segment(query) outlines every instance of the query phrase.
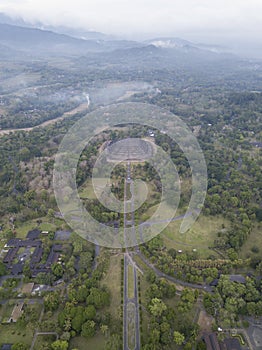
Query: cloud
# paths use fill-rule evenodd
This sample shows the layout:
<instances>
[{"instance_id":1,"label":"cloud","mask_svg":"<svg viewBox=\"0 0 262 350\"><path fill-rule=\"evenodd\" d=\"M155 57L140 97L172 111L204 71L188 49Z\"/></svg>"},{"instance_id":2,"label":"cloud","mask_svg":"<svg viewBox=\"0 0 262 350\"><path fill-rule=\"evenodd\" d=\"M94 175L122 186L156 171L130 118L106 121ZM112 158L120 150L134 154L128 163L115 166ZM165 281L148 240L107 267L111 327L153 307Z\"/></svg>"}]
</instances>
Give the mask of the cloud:
<instances>
[{"instance_id":1,"label":"cloud","mask_svg":"<svg viewBox=\"0 0 262 350\"><path fill-rule=\"evenodd\" d=\"M139 35L140 33L166 35L193 35L223 37L228 36L232 38L237 37L247 38L259 37L262 30L262 0L211 0L131 0L76 0L72 1L56 0L1 0L0 11L19 16L32 22L37 21L42 21L48 24L79 26L89 29L90 28L112 34Z\"/></svg>"}]
</instances>

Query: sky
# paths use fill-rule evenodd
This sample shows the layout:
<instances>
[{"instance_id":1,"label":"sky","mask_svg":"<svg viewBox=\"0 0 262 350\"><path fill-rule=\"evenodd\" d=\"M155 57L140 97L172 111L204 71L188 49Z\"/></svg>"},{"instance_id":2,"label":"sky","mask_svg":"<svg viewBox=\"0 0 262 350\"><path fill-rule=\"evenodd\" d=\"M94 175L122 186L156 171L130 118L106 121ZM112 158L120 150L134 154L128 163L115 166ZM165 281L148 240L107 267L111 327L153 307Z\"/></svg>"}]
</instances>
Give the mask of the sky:
<instances>
[{"instance_id":1,"label":"sky","mask_svg":"<svg viewBox=\"0 0 262 350\"><path fill-rule=\"evenodd\" d=\"M221 44L234 43L246 43L246 45L262 45L261 35L262 31L262 0L73 0L0 0L0 11L15 16L20 16L30 22L42 21L46 24L57 25L65 25L100 31L106 33L135 39L158 36L176 36L191 40Z\"/></svg>"}]
</instances>

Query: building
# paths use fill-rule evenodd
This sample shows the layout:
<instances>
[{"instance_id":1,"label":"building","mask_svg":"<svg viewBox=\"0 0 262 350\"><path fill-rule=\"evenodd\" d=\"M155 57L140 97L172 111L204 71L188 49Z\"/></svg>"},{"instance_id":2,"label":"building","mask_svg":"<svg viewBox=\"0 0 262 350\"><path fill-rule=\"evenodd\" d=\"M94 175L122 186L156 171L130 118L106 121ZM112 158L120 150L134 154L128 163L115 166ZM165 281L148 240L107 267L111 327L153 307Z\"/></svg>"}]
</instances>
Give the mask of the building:
<instances>
[{"instance_id":1,"label":"building","mask_svg":"<svg viewBox=\"0 0 262 350\"><path fill-rule=\"evenodd\" d=\"M39 238L40 232L41 234L40 230L36 229L32 229L34 230L29 231L26 237L27 239L34 240L38 238Z\"/></svg>"},{"instance_id":2,"label":"building","mask_svg":"<svg viewBox=\"0 0 262 350\"><path fill-rule=\"evenodd\" d=\"M38 246L34 251L32 256L31 258L30 265L32 265L33 266L41 261L43 253L43 249L42 246Z\"/></svg>"},{"instance_id":3,"label":"building","mask_svg":"<svg viewBox=\"0 0 262 350\"><path fill-rule=\"evenodd\" d=\"M225 339L223 343L226 349L227 350L241 350L241 346L239 340L236 338L227 338L229 339Z\"/></svg>"},{"instance_id":4,"label":"building","mask_svg":"<svg viewBox=\"0 0 262 350\"><path fill-rule=\"evenodd\" d=\"M3 344L1 348L1 350L11 350L12 346L12 344Z\"/></svg>"},{"instance_id":5,"label":"building","mask_svg":"<svg viewBox=\"0 0 262 350\"><path fill-rule=\"evenodd\" d=\"M56 230L55 236L55 240L67 240L69 239L71 235L71 231L59 230L57 232Z\"/></svg>"},{"instance_id":6,"label":"building","mask_svg":"<svg viewBox=\"0 0 262 350\"><path fill-rule=\"evenodd\" d=\"M30 295L32 292L34 287L34 283L28 283L24 285L21 290L21 293L24 294Z\"/></svg>"},{"instance_id":7,"label":"building","mask_svg":"<svg viewBox=\"0 0 262 350\"><path fill-rule=\"evenodd\" d=\"M246 282L245 276L244 278L242 275L230 275L229 278L230 281L233 282L239 283L241 284L245 284Z\"/></svg>"},{"instance_id":8,"label":"building","mask_svg":"<svg viewBox=\"0 0 262 350\"><path fill-rule=\"evenodd\" d=\"M11 264L17 255L18 252L20 248L18 247L13 247L12 249L11 247L5 256L3 260L3 262L9 265Z\"/></svg>"},{"instance_id":9,"label":"building","mask_svg":"<svg viewBox=\"0 0 262 350\"><path fill-rule=\"evenodd\" d=\"M17 321L22 314L23 312L24 302L19 302L21 303L17 303L14 308L11 316L9 320L9 323L14 322L14 323L17 322Z\"/></svg>"},{"instance_id":10,"label":"building","mask_svg":"<svg viewBox=\"0 0 262 350\"><path fill-rule=\"evenodd\" d=\"M211 334L206 333L205 335L204 333L203 339L206 345L207 350L221 350L217 337L216 333L209 333Z\"/></svg>"},{"instance_id":11,"label":"building","mask_svg":"<svg viewBox=\"0 0 262 350\"><path fill-rule=\"evenodd\" d=\"M17 275L16 276L20 274L22 274L23 270L24 264L20 262L21 263L18 263L12 266L11 270L11 274L13 275Z\"/></svg>"}]
</instances>

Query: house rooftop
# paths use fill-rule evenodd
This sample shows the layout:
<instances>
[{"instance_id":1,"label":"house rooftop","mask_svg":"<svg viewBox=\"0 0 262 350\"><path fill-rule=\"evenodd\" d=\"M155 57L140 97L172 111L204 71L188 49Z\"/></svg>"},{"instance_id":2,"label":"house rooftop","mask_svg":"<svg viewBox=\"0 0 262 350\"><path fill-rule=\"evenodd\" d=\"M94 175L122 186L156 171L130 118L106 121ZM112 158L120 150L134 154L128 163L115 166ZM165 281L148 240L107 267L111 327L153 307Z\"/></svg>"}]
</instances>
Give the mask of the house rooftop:
<instances>
[{"instance_id":1,"label":"house rooftop","mask_svg":"<svg viewBox=\"0 0 262 350\"><path fill-rule=\"evenodd\" d=\"M3 344L1 348L1 350L11 350L12 346L12 344Z\"/></svg>"},{"instance_id":2,"label":"house rooftop","mask_svg":"<svg viewBox=\"0 0 262 350\"><path fill-rule=\"evenodd\" d=\"M17 321L22 314L23 312L24 302L19 302L21 303L17 303L14 308L10 319L10 322L17 322Z\"/></svg>"},{"instance_id":3,"label":"house rooftop","mask_svg":"<svg viewBox=\"0 0 262 350\"><path fill-rule=\"evenodd\" d=\"M22 292L24 294L30 294L32 291L34 287L34 283L28 283L26 284L22 287L21 293Z\"/></svg>"},{"instance_id":4,"label":"house rooftop","mask_svg":"<svg viewBox=\"0 0 262 350\"><path fill-rule=\"evenodd\" d=\"M14 265L13 266L11 272L12 275L18 275L22 273L23 271L23 263L18 263Z\"/></svg>"},{"instance_id":5,"label":"house rooftop","mask_svg":"<svg viewBox=\"0 0 262 350\"><path fill-rule=\"evenodd\" d=\"M209 333L211 334L206 333L203 337L204 340L206 345L207 350L220 350L220 346L218 341L217 336L215 333Z\"/></svg>"},{"instance_id":6,"label":"house rooftop","mask_svg":"<svg viewBox=\"0 0 262 350\"><path fill-rule=\"evenodd\" d=\"M37 229L32 229L34 230L29 231L26 237L27 239L31 239L34 240L38 238L41 232L41 231Z\"/></svg>"},{"instance_id":7,"label":"house rooftop","mask_svg":"<svg viewBox=\"0 0 262 350\"><path fill-rule=\"evenodd\" d=\"M236 338L227 338L229 339L225 339L224 342L225 345L227 350L241 350L241 346L238 339Z\"/></svg>"},{"instance_id":8,"label":"house rooftop","mask_svg":"<svg viewBox=\"0 0 262 350\"><path fill-rule=\"evenodd\" d=\"M245 276L244 278L242 275L230 275L229 279L230 279L231 282L235 282L243 284L247 283L246 282Z\"/></svg>"},{"instance_id":9,"label":"house rooftop","mask_svg":"<svg viewBox=\"0 0 262 350\"><path fill-rule=\"evenodd\" d=\"M55 235L55 239L58 240L67 240L69 239L71 235L71 231L59 230L57 231L56 231Z\"/></svg>"},{"instance_id":10,"label":"house rooftop","mask_svg":"<svg viewBox=\"0 0 262 350\"><path fill-rule=\"evenodd\" d=\"M63 246L59 244L56 244L52 246L52 250L57 252L61 252L63 250Z\"/></svg>"},{"instance_id":11,"label":"house rooftop","mask_svg":"<svg viewBox=\"0 0 262 350\"><path fill-rule=\"evenodd\" d=\"M17 238L13 238L9 240L6 245L8 247L15 247L19 245L19 243L21 240Z\"/></svg>"}]
</instances>

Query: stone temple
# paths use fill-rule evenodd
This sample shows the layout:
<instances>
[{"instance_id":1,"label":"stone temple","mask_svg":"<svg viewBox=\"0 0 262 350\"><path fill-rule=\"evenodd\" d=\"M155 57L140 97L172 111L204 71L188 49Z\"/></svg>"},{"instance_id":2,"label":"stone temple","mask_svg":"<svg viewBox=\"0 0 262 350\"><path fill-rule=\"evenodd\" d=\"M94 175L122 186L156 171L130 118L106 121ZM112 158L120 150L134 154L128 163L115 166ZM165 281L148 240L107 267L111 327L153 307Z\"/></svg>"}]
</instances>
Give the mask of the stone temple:
<instances>
[{"instance_id":1,"label":"stone temple","mask_svg":"<svg viewBox=\"0 0 262 350\"><path fill-rule=\"evenodd\" d=\"M118 141L109 143L106 148L107 156L107 161L111 162L128 161L141 162L151 158L154 154L154 147L152 143L148 141L138 138L128 138Z\"/></svg>"}]
</instances>

